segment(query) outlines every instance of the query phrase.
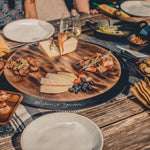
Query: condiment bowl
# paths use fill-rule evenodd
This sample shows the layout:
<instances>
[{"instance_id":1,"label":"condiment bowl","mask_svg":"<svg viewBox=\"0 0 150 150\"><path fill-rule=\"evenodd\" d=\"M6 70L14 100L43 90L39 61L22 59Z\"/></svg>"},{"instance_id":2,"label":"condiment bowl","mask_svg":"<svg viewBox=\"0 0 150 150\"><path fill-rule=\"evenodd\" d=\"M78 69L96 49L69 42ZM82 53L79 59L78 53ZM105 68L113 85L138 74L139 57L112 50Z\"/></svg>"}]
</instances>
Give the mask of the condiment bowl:
<instances>
[{"instance_id":1,"label":"condiment bowl","mask_svg":"<svg viewBox=\"0 0 150 150\"><path fill-rule=\"evenodd\" d=\"M139 51L143 50L149 46L150 44L148 37L144 35L140 34L129 34L131 35L127 36L128 43L131 49L136 50L134 51Z\"/></svg>"}]
</instances>

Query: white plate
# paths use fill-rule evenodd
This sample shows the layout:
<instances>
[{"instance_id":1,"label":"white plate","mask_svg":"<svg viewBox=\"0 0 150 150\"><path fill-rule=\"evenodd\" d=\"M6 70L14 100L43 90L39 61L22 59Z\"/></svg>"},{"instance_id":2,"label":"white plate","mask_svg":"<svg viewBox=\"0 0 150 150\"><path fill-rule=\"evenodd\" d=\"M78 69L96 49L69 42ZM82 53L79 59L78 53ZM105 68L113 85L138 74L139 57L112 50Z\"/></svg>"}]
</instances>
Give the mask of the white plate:
<instances>
[{"instance_id":1,"label":"white plate","mask_svg":"<svg viewBox=\"0 0 150 150\"><path fill-rule=\"evenodd\" d=\"M150 16L150 2L146 1L126 1L124 2L123 2L120 6L122 10L129 14L134 16L138 16L143 17Z\"/></svg>"},{"instance_id":2,"label":"white plate","mask_svg":"<svg viewBox=\"0 0 150 150\"><path fill-rule=\"evenodd\" d=\"M11 40L19 42L34 42L46 39L53 35L53 34L55 30L53 26L47 22L41 20L35 19L22 19L20 20L14 21L6 25L3 30L3 35L4 33L5 37Z\"/></svg>"},{"instance_id":3,"label":"white plate","mask_svg":"<svg viewBox=\"0 0 150 150\"><path fill-rule=\"evenodd\" d=\"M87 118L73 113L54 113L46 115L45 115L35 120L28 125L24 130L21 136L21 146L23 150L102 150L103 144L103 137L101 132L97 125L93 122Z\"/></svg>"}]
</instances>

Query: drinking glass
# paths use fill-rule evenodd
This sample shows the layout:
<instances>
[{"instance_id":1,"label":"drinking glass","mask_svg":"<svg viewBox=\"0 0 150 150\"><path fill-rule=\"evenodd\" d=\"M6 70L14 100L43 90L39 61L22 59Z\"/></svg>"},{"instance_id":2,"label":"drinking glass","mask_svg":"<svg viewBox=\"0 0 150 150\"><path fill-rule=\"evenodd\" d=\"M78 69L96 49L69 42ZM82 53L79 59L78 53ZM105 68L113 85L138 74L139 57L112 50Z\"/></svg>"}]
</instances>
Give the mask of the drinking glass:
<instances>
[{"instance_id":1,"label":"drinking glass","mask_svg":"<svg viewBox=\"0 0 150 150\"><path fill-rule=\"evenodd\" d=\"M81 27L80 23L79 16L73 16L75 17L66 18L68 19L64 20L63 25L63 32L66 32L67 33L67 37L68 39L72 37L79 38L79 37L81 33Z\"/></svg>"},{"instance_id":2,"label":"drinking glass","mask_svg":"<svg viewBox=\"0 0 150 150\"><path fill-rule=\"evenodd\" d=\"M71 42L72 40L72 42L76 40L77 41L80 35L81 33L81 27L80 23L79 16L72 16L74 17L64 18L62 17L60 21L60 27L58 35L59 46L60 50L60 54L62 55L64 51L63 44L63 43L72 38ZM72 49L73 49L76 47L74 46ZM77 43L76 41L76 46L77 44ZM71 46L70 49L71 51Z\"/></svg>"}]
</instances>

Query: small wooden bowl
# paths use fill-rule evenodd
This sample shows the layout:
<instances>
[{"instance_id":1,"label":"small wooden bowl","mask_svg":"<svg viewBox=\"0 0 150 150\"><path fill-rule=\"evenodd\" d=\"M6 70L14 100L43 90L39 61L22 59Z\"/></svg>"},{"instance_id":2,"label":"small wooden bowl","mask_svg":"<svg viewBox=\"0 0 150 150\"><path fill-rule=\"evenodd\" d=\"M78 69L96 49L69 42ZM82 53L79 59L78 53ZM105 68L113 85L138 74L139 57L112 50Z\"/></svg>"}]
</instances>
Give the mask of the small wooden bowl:
<instances>
[{"instance_id":1,"label":"small wooden bowl","mask_svg":"<svg viewBox=\"0 0 150 150\"><path fill-rule=\"evenodd\" d=\"M5 106L0 108L0 125L4 125L8 123L12 117L15 112L17 108L21 102L23 98L23 95L20 93L13 92L9 91L0 90L0 94L2 92L6 92L7 94L11 94L11 99L6 100L5 103L6 103Z\"/></svg>"}]
</instances>

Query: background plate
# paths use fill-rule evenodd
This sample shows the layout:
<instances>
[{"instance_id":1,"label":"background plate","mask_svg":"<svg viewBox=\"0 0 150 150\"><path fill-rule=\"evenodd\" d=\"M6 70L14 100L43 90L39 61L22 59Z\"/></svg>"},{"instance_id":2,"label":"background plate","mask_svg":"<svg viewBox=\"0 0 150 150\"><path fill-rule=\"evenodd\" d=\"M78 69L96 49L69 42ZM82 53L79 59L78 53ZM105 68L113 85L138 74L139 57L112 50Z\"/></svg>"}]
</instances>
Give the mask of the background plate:
<instances>
[{"instance_id":1,"label":"background plate","mask_svg":"<svg viewBox=\"0 0 150 150\"><path fill-rule=\"evenodd\" d=\"M150 16L150 2L142 1L126 1L124 2L120 5L120 6L122 10L131 15L145 17Z\"/></svg>"},{"instance_id":2,"label":"background plate","mask_svg":"<svg viewBox=\"0 0 150 150\"><path fill-rule=\"evenodd\" d=\"M3 35L4 33L5 37L11 40L19 42L34 42L46 39L53 35L53 34L55 30L53 26L51 24L41 20L35 19L22 19L10 23L5 26L3 30Z\"/></svg>"},{"instance_id":3,"label":"background plate","mask_svg":"<svg viewBox=\"0 0 150 150\"><path fill-rule=\"evenodd\" d=\"M23 150L74 150L102 150L103 144L103 137L101 132L98 126L93 122L87 118L82 116L71 113L55 113L51 114L45 115L35 120L28 125L24 130L21 137L21 145Z\"/></svg>"}]
</instances>

